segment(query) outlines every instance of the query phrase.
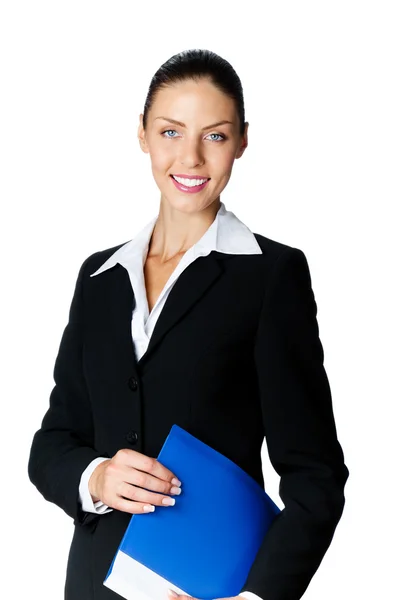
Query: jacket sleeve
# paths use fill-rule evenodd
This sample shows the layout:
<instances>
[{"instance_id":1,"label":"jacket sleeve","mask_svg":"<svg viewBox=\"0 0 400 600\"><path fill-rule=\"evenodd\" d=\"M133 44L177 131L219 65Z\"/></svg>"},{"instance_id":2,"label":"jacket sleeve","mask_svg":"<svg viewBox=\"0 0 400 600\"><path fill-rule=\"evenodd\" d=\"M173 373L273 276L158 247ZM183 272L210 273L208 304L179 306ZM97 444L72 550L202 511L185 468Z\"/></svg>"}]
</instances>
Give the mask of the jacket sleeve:
<instances>
[{"instance_id":1,"label":"jacket sleeve","mask_svg":"<svg viewBox=\"0 0 400 600\"><path fill-rule=\"evenodd\" d=\"M256 593L264 600L300 600L330 545L345 504L344 489L349 473L337 435L330 388L323 362L324 356L316 315L317 309L308 264L304 253L296 248L289 248L278 257L265 293L254 350L266 443L271 464L280 477L279 494L285 507L277 516L265 536L242 589Z\"/></svg>"},{"instance_id":2,"label":"jacket sleeve","mask_svg":"<svg viewBox=\"0 0 400 600\"><path fill-rule=\"evenodd\" d=\"M82 352L84 336L84 321L83 282L88 257L80 268L70 308L68 322L63 333L55 363L53 374L55 384L50 395L48 410L45 414L39 430L35 433L31 447L28 465L29 478L46 500L54 503L63 509L76 522L88 524L99 516L83 511L79 499L79 484L82 473L90 462L102 454L94 449L93 426L91 408L82 365Z\"/></svg>"}]
</instances>

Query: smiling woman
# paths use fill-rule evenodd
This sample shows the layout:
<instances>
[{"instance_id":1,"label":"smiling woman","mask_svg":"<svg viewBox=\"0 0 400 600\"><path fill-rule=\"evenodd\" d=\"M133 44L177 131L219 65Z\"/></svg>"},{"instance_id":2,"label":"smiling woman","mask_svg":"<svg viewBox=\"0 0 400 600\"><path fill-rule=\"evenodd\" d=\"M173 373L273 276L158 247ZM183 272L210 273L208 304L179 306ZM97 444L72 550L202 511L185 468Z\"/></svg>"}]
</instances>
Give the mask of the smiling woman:
<instances>
[{"instance_id":1,"label":"smiling woman","mask_svg":"<svg viewBox=\"0 0 400 600\"><path fill-rule=\"evenodd\" d=\"M163 69L166 80L169 67L172 79L160 84L161 76L154 77L147 96L144 113L140 117L138 136L142 150L150 155L154 178L161 191L161 205L193 215L205 210L211 215L219 204L220 195L230 178L234 160L241 157L247 145L248 124L244 120L243 94L237 77L218 57L214 57L214 66L209 56L189 52L180 59L180 71L187 69L192 76L174 78L173 61ZM215 71L218 65L222 74L221 78ZM175 127L167 129L168 124ZM198 68L195 76L196 63Z\"/></svg>"},{"instance_id":2,"label":"smiling woman","mask_svg":"<svg viewBox=\"0 0 400 600\"><path fill-rule=\"evenodd\" d=\"M32 442L28 474L43 496L63 509L74 521L75 528L67 565L65 600L116 600L116 595L103 584L132 514L156 523L161 511L185 505L185 481L156 459L174 423L231 459L263 487L261 451L265 437L272 465L281 478L279 492L285 506L266 534L241 588L232 590L245 600L300 600L330 544L344 506L344 487L349 474L337 436L316 316L317 310L307 261L303 251L253 232L221 203L221 194L229 180L235 160L241 158L248 144L242 87L237 73L227 61L208 50L190 50L170 57L152 78L137 132L140 148L149 155L153 175L160 192L159 213L129 242L91 254L81 266L54 369L55 382L47 412ZM140 564L135 566L138 580L160 585L167 599L166 582ZM204 511L212 510L213 490L209 491L205 480ZM167 553L180 540L166 540Z\"/></svg>"}]
</instances>

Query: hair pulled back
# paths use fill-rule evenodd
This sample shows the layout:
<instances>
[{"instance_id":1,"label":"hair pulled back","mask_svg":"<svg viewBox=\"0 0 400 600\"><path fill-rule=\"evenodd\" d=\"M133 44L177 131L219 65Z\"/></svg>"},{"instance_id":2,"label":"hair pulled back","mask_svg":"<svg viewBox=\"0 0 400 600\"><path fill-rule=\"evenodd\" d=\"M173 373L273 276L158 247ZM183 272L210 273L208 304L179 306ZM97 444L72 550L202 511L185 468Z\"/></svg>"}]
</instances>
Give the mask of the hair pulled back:
<instances>
[{"instance_id":1,"label":"hair pulled back","mask_svg":"<svg viewBox=\"0 0 400 600\"><path fill-rule=\"evenodd\" d=\"M152 78L145 102L143 114L143 126L146 130L148 114L158 91L174 84L188 80L198 81L202 79L208 79L218 89L234 100L239 118L241 136L244 132L245 124L244 102L242 85L239 77L229 62L213 52L205 49L189 49L174 55L161 65Z\"/></svg>"}]
</instances>

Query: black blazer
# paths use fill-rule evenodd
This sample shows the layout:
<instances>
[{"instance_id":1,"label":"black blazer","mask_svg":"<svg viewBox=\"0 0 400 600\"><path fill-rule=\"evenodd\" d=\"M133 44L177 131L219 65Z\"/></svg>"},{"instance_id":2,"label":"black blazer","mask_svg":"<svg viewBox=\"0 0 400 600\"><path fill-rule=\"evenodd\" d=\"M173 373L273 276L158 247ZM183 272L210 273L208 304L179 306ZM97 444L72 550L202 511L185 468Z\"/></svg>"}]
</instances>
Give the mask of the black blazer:
<instances>
[{"instance_id":1,"label":"black blazer","mask_svg":"<svg viewBox=\"0 0 400 600\"><path fill-rule=\"evenodd\" d=\"M330 388L323 364L324 357L316 316L317 312L307 259L301 250L255 234L263 253L255 255L231 255L214 251L190 264L178 278L159 317L145 355L137 362L131 335L131 320L135 299L126 269L118 264L97 277L89 278L120 245L88 256L80 268L66 328L63 333L54 369L55 385L50 396L50 405L32 442L28 470L30 478L45 499L58 505L74 520L74 532L68 560L65 588L65 600L108 600L121 598L102 584L131 515L117 510L101 515L83 512L77 499L81 474L94 457L112 457L119 449L129 447L156 458L174 422L234 461L264 488L260 449L265 435L271 465L280 476L279 494L285 506L267 533L242 589L252 591L265 600L298 600L302 596L328 548L345 505L344 488L349 473L336 432Z\"/></svg>"}]
</instances>

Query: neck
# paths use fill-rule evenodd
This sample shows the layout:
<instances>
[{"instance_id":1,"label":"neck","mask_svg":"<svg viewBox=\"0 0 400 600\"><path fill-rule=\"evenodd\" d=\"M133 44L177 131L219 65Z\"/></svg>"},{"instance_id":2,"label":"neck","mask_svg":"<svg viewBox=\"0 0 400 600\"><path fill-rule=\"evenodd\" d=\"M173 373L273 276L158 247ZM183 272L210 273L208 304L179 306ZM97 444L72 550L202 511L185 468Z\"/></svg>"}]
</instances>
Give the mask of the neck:
<instances>
[{"instance_id":1,"label":"neck","mask_svg":"<svg viewBox=\"0 0 400 600\"><path fill-rule=\"evenodd\" d=\"M166 202L161 201L158 215L150 241L148 253L148 257L156 257L161 264L180 254L183 254L201 238L213 222L220 207L220 200L219 198L204 209L194 213L186 213L175 209Z\"/></svg>"}]
</instances>

